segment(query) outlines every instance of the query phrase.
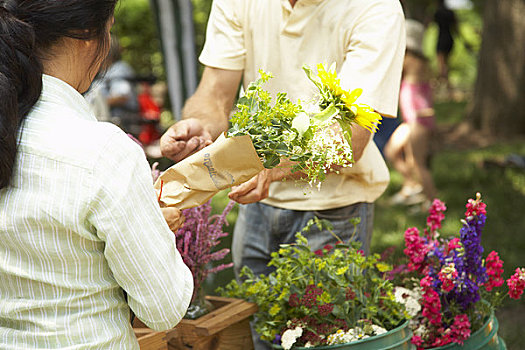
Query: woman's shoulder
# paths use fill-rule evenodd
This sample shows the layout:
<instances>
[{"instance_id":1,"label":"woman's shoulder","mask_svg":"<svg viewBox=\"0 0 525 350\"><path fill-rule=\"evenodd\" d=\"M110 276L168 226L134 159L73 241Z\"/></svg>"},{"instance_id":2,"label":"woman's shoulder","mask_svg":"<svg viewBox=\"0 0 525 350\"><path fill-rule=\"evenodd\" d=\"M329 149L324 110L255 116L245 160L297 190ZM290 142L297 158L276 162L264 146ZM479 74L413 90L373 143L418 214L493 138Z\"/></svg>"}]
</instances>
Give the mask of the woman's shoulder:
<instances>
[{"instance_id":1,"label":"woman's shoulder","mask_svg":"<svg viewBox=\"0 0 525 350\"><path fill-rule=\"evenodd\" d=\"M41 113L37 110L29 115L22 129L21 147L23 151L28 152L83 168L93 169L100 157L112 157L111 149L135 153L141 151L140 147L134 142L116 125L104 122L100 122L93 118L88 118L77 110L61 106L55 106L51 109L46 108L45 113Z\"/></svg>"}]
</instances>

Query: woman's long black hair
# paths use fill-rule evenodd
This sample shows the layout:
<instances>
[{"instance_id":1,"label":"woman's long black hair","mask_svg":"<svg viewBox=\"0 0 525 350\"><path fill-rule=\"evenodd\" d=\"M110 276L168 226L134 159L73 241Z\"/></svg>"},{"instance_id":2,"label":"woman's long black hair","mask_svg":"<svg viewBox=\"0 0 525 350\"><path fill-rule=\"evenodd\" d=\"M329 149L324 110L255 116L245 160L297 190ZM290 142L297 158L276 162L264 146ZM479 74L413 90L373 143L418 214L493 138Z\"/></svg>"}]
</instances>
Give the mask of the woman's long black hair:
<instances>
[{"instance_id":1,"label":"woman's long black hair","mask_svg":"<svg viewBox=\"0 0 525 350\"><path fill-rule=\"evenodd\" d=\"M42 88L42 60L46 51L61 39L66 37L83 40L98 40L99 44L98 51L102 52L104 47L109 44L106 36L107 24L113 15L117 0L0 0L0 190L8 186L12 176L17 150L17 134L23 120L40 96Z\"/></svg>"}]
</instances>

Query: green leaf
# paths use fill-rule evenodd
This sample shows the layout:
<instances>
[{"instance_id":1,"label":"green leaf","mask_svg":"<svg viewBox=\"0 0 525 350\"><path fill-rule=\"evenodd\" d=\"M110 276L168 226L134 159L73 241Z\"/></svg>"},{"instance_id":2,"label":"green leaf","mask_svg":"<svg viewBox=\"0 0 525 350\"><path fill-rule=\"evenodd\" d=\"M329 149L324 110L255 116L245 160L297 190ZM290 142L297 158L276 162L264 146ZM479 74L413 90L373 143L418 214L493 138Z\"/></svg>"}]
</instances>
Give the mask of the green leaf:
<instances>
[{"instance_id":1,"label":"green leaf","mask_svg":"<svg viewBox=\"0 0 525 350\"><path fill-rule=\"evenodd\" d=\"M312 118L314 122L318 125L324 123L333 117L335 117L339 112L339 110L332 104L331 104L319 113L315 114Z\"/></svg>"},{"instance_id":2,"label":"green leaf","mask_svg":"<svg viewBox=\"0 0 525 350\"><path fill-rule=\"evenodd\" d=\"M322 91L323 86L321 81L319 77L315 74L313 72L308 65L303 65L302 67L306 74L309 79L317 86L320 91Z\"/></svg>"},{"instance_id":3,"label":"green leaf","mask_svg":"<svg viewBox=\"0 0 525 350\"><path fill-rule=\"evenodd\" d=\"M265 160L263 164L264 167L268 169L270 169L278 165L280 161L280 159L277 155L273 154L270 154Z\"/></svg>"},{"instance_id":4,"label":"green leaf","mask_svg":"<svg viewBox=\"0 0 525 350\"><path fill-rule=\"evenodd\" d=\"M352 136L352 132L351 127L350 125L340 120L338 120L339 124L340 125L343 132L343 135L346 141L351 148L352 145L351 140ZM352 152L351 161L352 163L353 161L353 154Z\"/></svg>"},{"instance_id":5,"label":"green leaf","mask_svg":"<svg viewBox=\"0 0 525 350\"><path fill-rule=\"evenodd\" d=\"M297 114L297 116L293 119L291 127L297 131L300 137L302 137L310 127L310 118L306 113L302 112Z\"/></svg>"}]
</instances>

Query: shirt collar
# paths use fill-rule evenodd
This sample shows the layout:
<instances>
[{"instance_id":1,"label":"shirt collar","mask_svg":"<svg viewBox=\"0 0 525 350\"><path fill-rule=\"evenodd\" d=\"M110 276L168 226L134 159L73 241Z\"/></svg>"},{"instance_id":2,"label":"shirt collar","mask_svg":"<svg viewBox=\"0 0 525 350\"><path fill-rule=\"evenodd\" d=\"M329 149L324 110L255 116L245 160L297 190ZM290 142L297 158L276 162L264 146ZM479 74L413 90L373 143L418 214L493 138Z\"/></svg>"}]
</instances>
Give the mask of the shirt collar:
<instances>
[{"instance_id":1,"label":"shirt collar","mask_svg":"<svg viewBox=\"0 0 525 350\"><path fill-rule=\"evenodd\" d=\"M67 83L55 77L44 74L42 76L42 91L40 99L45 102L56 103L78 111L80 112L74 115L82 119L97 121L91 110L88 103L80 93Z\"/></svg>"},{"instance_id":2,"label":"shirt collar","mask_svg":"<svg viewBox=\"0 0 525 350\"><path fill-rule=\"evenodd\" d=\"M295 5L296 6L300 3L303 5L315 5L320 3L325 0L298 0ZM289 10L291 10L293 9L289 1L290 0L281 0L282 6Z\"/></svg>"}]
</instances>

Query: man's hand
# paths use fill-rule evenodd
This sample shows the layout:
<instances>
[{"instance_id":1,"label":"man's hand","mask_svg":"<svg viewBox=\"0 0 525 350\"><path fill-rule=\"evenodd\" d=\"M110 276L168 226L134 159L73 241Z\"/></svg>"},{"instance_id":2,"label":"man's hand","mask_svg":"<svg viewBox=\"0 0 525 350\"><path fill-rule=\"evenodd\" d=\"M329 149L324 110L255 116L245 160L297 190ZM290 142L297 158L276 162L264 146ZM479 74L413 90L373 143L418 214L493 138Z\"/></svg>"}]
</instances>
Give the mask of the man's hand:
<instances>
[{"instance_id":1,"label":"man's hand","mask_svg":"<svg viewBox=\"0 0 525 350\"><path fill-rule=\"evenodd\" d=\"M172 207L169 207L165 208L161 208L162 213L170 229L170 230L175 231L180 228L185 221L185 217L184 217L179 209Z\"/></svg>"},{"instance_id":2,"label":"man's hand","mask_svg":"<svg viewBox=\"0 0 525 350\"><path fill-rule=\"evenodd\" d=\"M212 143L212 138L209 132L205 130L198 119L189 118L179 121L170 127L162 136L160 140L160 147L162 155L176 162L178 162Z\"/></svg>"},{"instance_id":3,"label":"man's hand","mask_svg":"<svg viewBox=\"0 0 525 350\"><path fill-rule=\"evenodd\" d=\"M241 185L233 187L231 192L228 194L229 198L241 204L247 204L257 202L268 197L269 193L269 187L272 182L281 180L291 174L291 169L287 163L287 166L281 166L270 169L265 169L255 176Z\"/></svg>"}]
</instances>

